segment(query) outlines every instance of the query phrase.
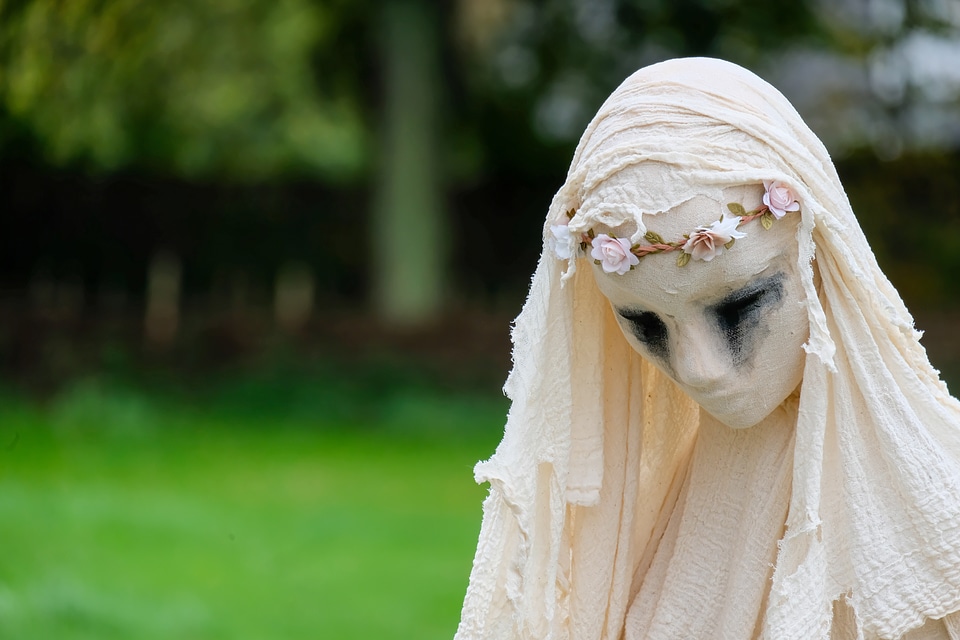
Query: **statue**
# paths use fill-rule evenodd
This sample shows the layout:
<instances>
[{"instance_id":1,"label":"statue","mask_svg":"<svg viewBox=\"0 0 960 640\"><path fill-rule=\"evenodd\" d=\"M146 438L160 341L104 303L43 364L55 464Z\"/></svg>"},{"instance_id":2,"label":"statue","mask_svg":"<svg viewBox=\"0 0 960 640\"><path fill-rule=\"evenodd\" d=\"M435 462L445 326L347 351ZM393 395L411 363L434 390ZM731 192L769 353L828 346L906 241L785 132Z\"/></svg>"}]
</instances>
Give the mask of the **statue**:
<instances>
[{"instance_id":1,"label":"statue","mask_svg":"<svg viewBox=\"0 0 960 640\"><path fill-rule=\"evenodd\" d=\"M640 70L624 82L603 105L580 140L565 183L552 202L544 228L544 251L514 331L514 368L504 387L512 402L503 439L492 459L477 465L476 478L491 485L457 640L525 638L566 640L711 638L752 639L960 638L960 405L933 370L900 297L875 263L825 148L776 89L741 67L718 60L695 58L668 61Z\"/></svg>"}]
</instances>

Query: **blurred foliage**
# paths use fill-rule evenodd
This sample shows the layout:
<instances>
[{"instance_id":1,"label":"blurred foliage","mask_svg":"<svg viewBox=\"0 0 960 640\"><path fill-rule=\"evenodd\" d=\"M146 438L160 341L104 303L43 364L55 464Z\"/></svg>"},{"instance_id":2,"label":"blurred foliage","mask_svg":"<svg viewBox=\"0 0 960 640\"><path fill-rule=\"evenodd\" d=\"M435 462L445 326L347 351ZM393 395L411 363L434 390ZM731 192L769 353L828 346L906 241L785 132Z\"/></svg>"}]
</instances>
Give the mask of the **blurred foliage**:
<instances>
[{"instance_id":1,"label":"blurred foliage","mask_svg":"<svg viewBox=\"0 0 960 640\"><path fill-rule=\"evenodd\" d=\"M575 143L590 118L610 92L638 68L676 56L716 56L755 68L761 60L786 47L807 44L829 47L814 2L769 3L762 0L603 0L599 2L495 0L491 3L500 6L495 27L484 32L485 36L468 41L466 61L470 65L467 80L473 90L482 95L493 95L493 105L528 119L517 127L526 128L547 143ZM513 153L522 156L529 150L507 136L490 136L491 144L514 142ZM783 25L789 25L789 38L784 38Z\"/></svg>"},{"instance_id":2,"label":"blurred foliage","mask_svg":"<svg viewBox=\"0 0 960 640\"><path fill-rule=\"evenodd\" d=\"M356 94L322 91L324 77L316 77L311 62L315 49L335 46L336 5L300 0L158 0L144 3L137 0L10 0L0 3L0 100L10 117L32 130L51 164L77 163L106 172L130 165L188 176L212 175L260 179L288 171L336 179L356 174L368 160L367 141Z\"/></svg>"},{"instance_id":3,"label":"blurred foliage","mask_svg":"<svg viewBox=\"0 0 960 640\"><path fill-rule=\"evenodd\" d=\"M381 3L368 1L162 0L145 4L131 0L5 0L0 3L0 100L9 118L32 133L50 163L76 162L106 172L130 166L190 176L275 177L293 172L333 179L356 175L369 166L382 95L376 49L382 44ZM716 55L750 65L785 43L776 23L790 23L790 42L825 42L811 1L778 6L756 0L738 2L606 0L602 2L498 0L461 0L448 6L413 0L392 0L429 8L443 26L439 45L445 61L442 93L448 126L445 172L456 180L470 177L482 166L485 171L552 172L569 158L569 147L605 96L627 75L643 65L674 55Z\"/></svg>"}]
</instances>

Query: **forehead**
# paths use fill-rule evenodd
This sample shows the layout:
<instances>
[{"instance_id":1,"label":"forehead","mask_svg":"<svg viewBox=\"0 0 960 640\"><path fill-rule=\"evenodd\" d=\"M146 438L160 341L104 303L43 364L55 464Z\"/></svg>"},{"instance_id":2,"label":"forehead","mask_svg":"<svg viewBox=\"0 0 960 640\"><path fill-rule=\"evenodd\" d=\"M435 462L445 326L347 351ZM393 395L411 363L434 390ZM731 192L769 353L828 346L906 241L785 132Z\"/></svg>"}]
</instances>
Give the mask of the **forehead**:
<instances>
[{"instance_id":1,"label":"forehead","mask_svg":"<svg viewBox=\"0 0 960 640\"><path fill-rule=\"evenodd\" d=\"M766 230L757 219L739 228L747 236L736 241L735 245L710 261L691 260L683 267L677 265L678 253L653 254L641 259L634 269L622 275L604 273L598 266L593 269L599 289L616 307L660 312L668 314L680 313L685 305L711 303L763 276L782 271L793 273L798 271L797 263L798 253L796 237L799 215L789 214ZM760 204L763 188L751 186L725 188L723 203L699 195L670 211L644 217L648 230L658 233L667 241L678 241L698 227L708 225L724 216L731 215L726 205L731 202L741 203L749 211Z\"/></svg>"}]
</instances>

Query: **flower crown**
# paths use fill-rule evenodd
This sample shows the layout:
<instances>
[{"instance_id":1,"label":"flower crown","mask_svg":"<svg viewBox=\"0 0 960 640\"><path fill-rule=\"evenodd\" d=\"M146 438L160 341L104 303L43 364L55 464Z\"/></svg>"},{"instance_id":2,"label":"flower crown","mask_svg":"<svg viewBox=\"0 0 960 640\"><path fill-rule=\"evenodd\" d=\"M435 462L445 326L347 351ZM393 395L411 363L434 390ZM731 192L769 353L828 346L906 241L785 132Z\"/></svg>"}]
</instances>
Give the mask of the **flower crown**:
<instances>
[{"instance_id":1,"label":"flower crown","mask_svg":"<svg viewBox=\"0 0 960 640\"><path fill-rule=\"evenodd\" d=\"M770 229L775 221L780 219L788 213L798 211L800 204L791 189L780 181L764 181L763 204L749 212L739 203L730 203L726 206L734 216L726 218L722 215L720 219L707 226L699 226L691 234L685 234L681 240L668 242L655 232L647 231L644 237L650 244L630 244L629 240L609 234L597 234L591 229L581 235L579 246L582 252L591 245L590 257L608 273L624 274L638 264L640 259L652 254L680 251L676 264L681 267L693 260L710 261L732 247L737 239L744 238L747 234L738 230L740 226L759 218L764 229ZM567 224L577 211L569 210L562 224L550 226L553 249L558 258L566 260L573 257L575 244Z\"/></svg>"}]
</instances>

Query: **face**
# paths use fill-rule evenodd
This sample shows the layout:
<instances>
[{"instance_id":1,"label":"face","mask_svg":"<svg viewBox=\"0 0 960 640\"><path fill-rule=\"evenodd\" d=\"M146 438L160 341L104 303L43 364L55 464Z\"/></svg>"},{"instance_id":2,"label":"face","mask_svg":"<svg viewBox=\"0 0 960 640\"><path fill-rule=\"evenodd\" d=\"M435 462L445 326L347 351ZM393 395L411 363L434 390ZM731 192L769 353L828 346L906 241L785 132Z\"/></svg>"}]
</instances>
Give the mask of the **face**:
<instances>
[{"instance_id":1,"label":"face","mask_svg":"<svg viewBox=\"0 0 960 640\"><path fill-rule=\"evenodd\" d=\"M801 380L805 355L801 345L808 339L808 322L799 270L796 234L800 214L788 214L766 231L757 219L739 228L748 235L710 262L693 260L681 268L676 263L677 253L654 254L641 259L639 265L622 275L604 273L599 266L593 267L597 285L610 302L627 342L671 378L706 411L731 428L746 428L761 422L797 388ZM700 196L670 211L644 218L648 228L670 241L719 219L729 202L741 202L749 211L759 204L763 188L750 186L725 189L723 204Z\"/></svg>"}]
</instances>

